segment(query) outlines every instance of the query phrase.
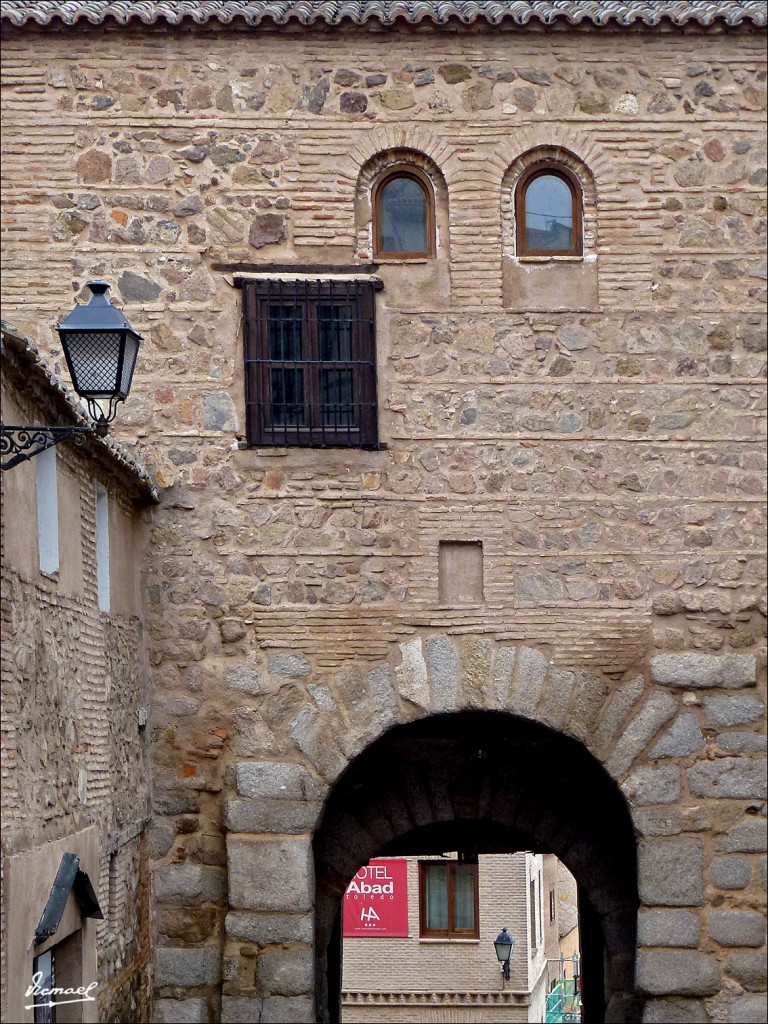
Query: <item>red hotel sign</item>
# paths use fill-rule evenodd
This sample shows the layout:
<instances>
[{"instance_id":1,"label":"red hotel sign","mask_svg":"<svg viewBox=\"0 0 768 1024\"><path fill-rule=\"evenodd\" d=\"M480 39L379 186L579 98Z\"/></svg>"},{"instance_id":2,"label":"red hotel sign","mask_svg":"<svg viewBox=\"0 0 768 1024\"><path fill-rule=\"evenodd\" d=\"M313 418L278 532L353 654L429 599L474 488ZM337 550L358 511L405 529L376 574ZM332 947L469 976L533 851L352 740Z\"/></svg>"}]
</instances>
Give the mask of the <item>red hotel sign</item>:
<instances>
[{"instance_id":1,"label":"red hotel sign","mask_svg":"<svg viewBox=\"0 0 768 1024\"><path fill-rule=\"evenodd\" d=\"M358 871L345 892L343 914L343 933L344 937L361 936L408 937L407 861L403 859L375 859Z\"/></svg>"}]
</instances>

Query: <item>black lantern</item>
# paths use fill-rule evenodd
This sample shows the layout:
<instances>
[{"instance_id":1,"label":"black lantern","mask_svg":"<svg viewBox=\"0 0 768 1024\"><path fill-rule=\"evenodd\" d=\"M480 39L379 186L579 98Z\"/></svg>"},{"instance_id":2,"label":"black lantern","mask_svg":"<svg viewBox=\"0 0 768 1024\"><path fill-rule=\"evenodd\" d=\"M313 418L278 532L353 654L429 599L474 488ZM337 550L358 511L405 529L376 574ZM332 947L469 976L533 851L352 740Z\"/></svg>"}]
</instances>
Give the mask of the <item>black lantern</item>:
<instances>
[{"instance_id":1,"label":"black lantern","mask_svg":"<svg viewBox=\"0 0 768 1024\"><path fill-rule=\"evenodd\" d=\"M105 281L95 280L86 284L92 293L87 305L78 305L57 327L75 392L86 401L92 417L105 434L107 423L114 419L117 403L124 401L129 394L141 337L130 325L121 311L114 307L106 295L109 286ZM107 403L106 414L101 403Z\"/></svg>"},{"instance_id":2,"label":"black lantern","mask_svg":"<svg viewBox=\"0 0 768 1024\"><path fill-rule=\"evenodd\" d=\"M106 435L109 423L114 419L118 403L124 401L129 394L141 337L130 325L120 310L114 307L105 294L110 286L105 281L95 280L87 283L92 294L87 304L78 306L58 324L58 331L75 392L86 401L94 426L33 426L3 425L0 437L1 469L10 468L65 440L83 445L88 434Z\"/></svg>"},{"instance_id":3,"label":"black lantern","mask_svg":"<svg viewBox=\"0 0 768 1024\"><path fill-rule=\"evenodd\" d=\"M500 964L504 979L509 981L510 975L510 960L515 940L508 933L505 926L494 941L494 945L497 958Z\"/></svg>"}]
</instances>

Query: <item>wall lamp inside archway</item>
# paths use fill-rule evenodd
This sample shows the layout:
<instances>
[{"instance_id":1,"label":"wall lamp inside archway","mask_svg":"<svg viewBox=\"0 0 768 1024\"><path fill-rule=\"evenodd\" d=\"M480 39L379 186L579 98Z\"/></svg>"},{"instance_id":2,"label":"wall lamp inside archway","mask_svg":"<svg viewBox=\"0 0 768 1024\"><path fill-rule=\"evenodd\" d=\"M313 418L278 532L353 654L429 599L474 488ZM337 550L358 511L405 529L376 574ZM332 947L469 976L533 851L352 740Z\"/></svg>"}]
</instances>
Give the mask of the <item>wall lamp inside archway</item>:
<instances>
[{"instance_id":1,"label":"wall lamp inside archway","mask_svg":"<svg viewBox=\"0 0 768 1024\"><path fill-rule=\"evenodd\" d=\"M88 426L35 426L3 425L0 441L1 469L8 469L65 440L82 445L88 433L103 437L108 433L108 425L115 417L118 404L126 399L130 391L135 366L142 337L130 325L120 310L113 306L106 294L109 285L100 279L86 283L92 294L87 304L78 306L56 326L76 393L86 402L93 424Z\"/></svg>"},{"instance_id":2,"label":"wall lamp inside archway","mask_svg":"<svg viewBox=\"0 0 768 1024\"><path fill-rule=\"evenodd\" d=\"M495 952L502 972L504 981L510 980L510 960L515 941L508 933L505 926L494 941Z\"/></svg>"}]
</instances>

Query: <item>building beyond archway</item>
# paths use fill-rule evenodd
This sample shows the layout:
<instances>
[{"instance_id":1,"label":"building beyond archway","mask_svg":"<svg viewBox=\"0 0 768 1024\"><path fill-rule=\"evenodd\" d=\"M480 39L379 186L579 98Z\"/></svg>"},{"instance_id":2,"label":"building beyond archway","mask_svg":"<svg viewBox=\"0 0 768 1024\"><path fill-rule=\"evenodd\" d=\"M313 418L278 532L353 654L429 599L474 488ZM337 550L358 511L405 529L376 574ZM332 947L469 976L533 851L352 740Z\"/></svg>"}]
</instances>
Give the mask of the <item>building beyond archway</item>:
<instances>
[{"instance_id":1,"label":"building beyond archway","mask_svg":"<svg viewBox=\"0 0 768 1024\"><path fill-rule=\"evenodd\" d=\"M638 901L635 839L629 812L620 791L592 755L580 743L543 726L504 713L467 711L432 717L393 729L368 747L350 766L331 793L315 839L317 995L318 1020L337 1021L340 978L339 906L345 888L359 867L375 855L438 853L449 848L490 854L525 849L555 853L570 869L579 883L583 934L585 1019L587 1023L640 1021L641 1006L633 985Z\"/></svg>"}]
</instances>

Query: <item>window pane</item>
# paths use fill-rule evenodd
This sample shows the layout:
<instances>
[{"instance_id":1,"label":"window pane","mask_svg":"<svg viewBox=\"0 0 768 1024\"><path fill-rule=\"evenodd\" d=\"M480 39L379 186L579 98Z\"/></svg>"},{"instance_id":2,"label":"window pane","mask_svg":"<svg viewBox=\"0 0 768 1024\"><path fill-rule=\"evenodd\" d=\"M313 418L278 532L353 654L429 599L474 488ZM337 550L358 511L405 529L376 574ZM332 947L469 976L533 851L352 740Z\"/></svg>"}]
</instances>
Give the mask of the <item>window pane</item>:
<instances>
[{"instance_id":1,"label":"window pane","mask_svg":"<svg viewBox=\"0 0 768 1024\"><path fill-rule=\"evenodd\" d=\"M475 926L474 901L475 886L474 881L474 865L456 865L454 872L454 929L459 930L474 930Z\"/></svg>"},{"instance_id":2,"label":"window pane","mask_svg":"<svg viewBox=\"0 0 768 1024\"><path fill-rule=\"evenodd\" d=\"M423 189L413 178L399 177L388 182L381 191L379 205L381 221L381 252L427 253L427 198Z\"/></svg>"},{"instance_id":3,"label":"window pane","mask_svg":"<svg viewBox=\"0 0 768 1024\"><path fill-rule=\"evenodd\" d=\"M320 358L324 361L352 360L352 311L350 307L345 305L317 305L320 348Z\"/></svg>"},{"instance_id":4,"label":"window pane","mask_svg":"<svg viewBox=\"0 0 768 1024\"><path fill-rule=\"evenodd\" d=\"M53 951L49 950L33 959L33 980L37 980L34 976L41 974L37 989L52 989L55 985L55 979ZM51 998L37 993L34 997L34 1018L35 1024L55 1024L55 1007L46 1005Z\"/></svg>"},{"instance_id":5,"label":"window pane","mask_svg":"<svg viewBox=\"0 0 768 1024\"><path fill-rule=\"evenodd\" d=\"M57 485L57 453L54 447L42 451L35 459L38 547L40 572L53 574L59 571L59 535Z\"/></svg>"},{"instance_id":6,"label":"window pane","mask_svg":"<svg viewBox=\"0 0 768 1024\"><path fill-rule=\"evenodd\" d=\"M530 250L572 249L573 243L572 192L567 183L557 175L544 174L537 177L527 186L525 196L526 247Z\"/></svg>"},{"instance_id":7,"label":"window pane","mask_svg":"<svg viewBox=\"0 0 768 1024\"><path fill-rule=\"evenodd\" d=\"M448 920L448 904L447 865L441 864L427 864L424 870L425 892L425 920L427 929L440 930L447 930L449 925Z\"/></svg>"},{"instance_id":8,"label":"window pane","mask_svg":"<svg viewBox=\"0 0 768 1024\"><path fill-rule=\"evenodd\" d=\"M271 417L273 425L282 425L301 426L305 424L304 409L304 369L273 369L271 371Z\"/></svg>"},{"instance_id":9,"label":"window pane","mask_svg":"<svg viewBox=\"0 0 768 1024\"><path fill-rule=\"evenodd\" d=\"M353 375L351 370L321 370L321 395L322 421L324 426L335 427L345 427L352 426L354 422L353 391Z\"/></svg>"},{"instance_id":10,"label":"window pane","mask_svg":"<svg viewBox=\"0 0 768 1024\"><path fill-rule=\"evenodd\" d=\"M302 336L301 307L290 305L274 305L270 304L268 308L268 342L269 358L273 360L288 361L295 361L302 359Z\"/></svg>"}]
</instances>

